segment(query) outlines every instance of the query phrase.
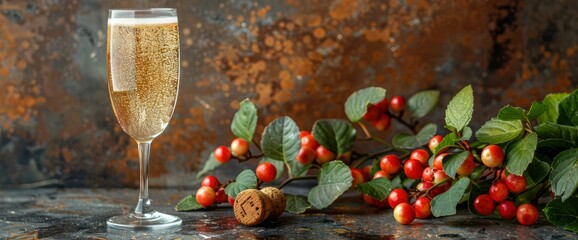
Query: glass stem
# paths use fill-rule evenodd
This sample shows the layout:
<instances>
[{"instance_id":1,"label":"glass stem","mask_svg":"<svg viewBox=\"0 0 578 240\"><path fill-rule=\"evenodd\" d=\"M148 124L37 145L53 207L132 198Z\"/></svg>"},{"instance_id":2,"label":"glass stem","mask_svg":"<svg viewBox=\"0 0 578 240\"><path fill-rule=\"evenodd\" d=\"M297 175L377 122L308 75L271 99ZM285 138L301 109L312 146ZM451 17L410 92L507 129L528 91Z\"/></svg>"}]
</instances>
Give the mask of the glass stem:
<instances>
[{"instance_id":1,"label":"glass stem","mask_svg":"<svg viewBox=\"0 0 578 240\"><path fill-rule=\"evenodd\" d=\"M148 188L148 178L149 162L151 141L141 142L137 140L138 146L139 155L140 175L140 180L139 199L137 204L132 215L137 218L148 218L153 211L149 197Z\"/></svg>"}]
</instances>

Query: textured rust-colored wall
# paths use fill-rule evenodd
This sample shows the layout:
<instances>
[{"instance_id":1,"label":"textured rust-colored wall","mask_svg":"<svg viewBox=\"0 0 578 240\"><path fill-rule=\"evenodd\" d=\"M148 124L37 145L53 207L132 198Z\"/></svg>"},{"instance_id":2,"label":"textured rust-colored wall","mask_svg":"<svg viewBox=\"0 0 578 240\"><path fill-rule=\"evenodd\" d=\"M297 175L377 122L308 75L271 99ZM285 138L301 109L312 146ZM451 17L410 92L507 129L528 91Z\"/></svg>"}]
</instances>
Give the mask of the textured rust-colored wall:
<instances>
[{"instance_id":1,"label":"textured rust-colored wall","mask_svg":"<svg viewBox=\"0 0 578 240\"><path fill-rule=\"evenodd\" d=\"M71 186L135 186L138 182L138 165L136 145L120 128L111 110L106 87L106 32L107 8L178 7L181 36L181 87L175 114L167 130L155 140L152 147L151 184L158 186L190 185L195 173L215 145L230 142L231 136L228 125L240 100L249 96L260 108L260 126L281 115L290 115L303 129L309 129L317 118L344 117L342 104L350 93L357 89L372 85L388 88L388 95L408 95L420 89L435 88L443 91L439 111L453 94L468 83L474 84L476 98L474 125L478 126L504 104L526 106L550 92L569 91L577 87L578 5L571 1L473 1L465 0L447 1L401 0L379 1L368 0L200 1L78 1L0 1L0 185L9 186L42 181L38 185L59 182ZM442 123L442 110L431 115L431 121Z\"/></svg>"}]
</instances>

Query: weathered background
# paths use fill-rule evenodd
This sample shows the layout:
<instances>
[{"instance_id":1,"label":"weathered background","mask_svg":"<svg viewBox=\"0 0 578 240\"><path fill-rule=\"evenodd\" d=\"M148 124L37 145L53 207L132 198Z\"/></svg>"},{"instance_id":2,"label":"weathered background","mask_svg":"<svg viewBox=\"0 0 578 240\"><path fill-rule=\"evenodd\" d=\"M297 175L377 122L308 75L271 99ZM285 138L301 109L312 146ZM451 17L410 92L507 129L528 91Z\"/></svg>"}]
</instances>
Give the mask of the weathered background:
<instances>
[{"instance_id":1,"label":"weathered background","mask_svg":"<svg viewBox=\"0 0 578 240\"><path fill-rule=\"evenodd\" d=\"M174 7L178 9L181 35L182 79L176 112L167 130L155 140L152 150L151 186L190 186L195 173L215 146L228 143L232 137L228 125L241 99L251 98L260 110L260 126L281 115L290 115L304 129L310 129L316 118L344 117L342 104L350 93L365 86L377 85L388 89L388 95L409 95L419 90L433 88L443 91L440 106L429 120L442 123L443 107L452 95L467 84L473 84L476 100L474 127L495 114L501 105L508 104L526 107L550 92L570 91L577 87L578 55L578 4L571 0L541 1L472 1L376 0L190 1L113 1L15 0L0 2L0 186L17 187L56 184L71 186L134 186L138 184L138 165L136 145L120 128L111 110L106 87L106 32L107 8ZM234 165L218 174L230 174L240 167Z\"/></svg>"}]
</instances>

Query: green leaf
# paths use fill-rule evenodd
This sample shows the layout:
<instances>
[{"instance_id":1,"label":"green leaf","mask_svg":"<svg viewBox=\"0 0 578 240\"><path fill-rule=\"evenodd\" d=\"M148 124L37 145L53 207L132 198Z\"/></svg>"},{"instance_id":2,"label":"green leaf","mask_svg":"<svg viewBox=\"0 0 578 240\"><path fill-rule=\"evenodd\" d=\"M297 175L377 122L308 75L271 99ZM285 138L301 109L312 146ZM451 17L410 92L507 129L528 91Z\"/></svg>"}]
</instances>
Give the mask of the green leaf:
<instances>
[{"instance_id":1,"label":"green leaf","mask_svg":"<svg viewBox=\"0 0 578 240\"><path fill-rule=\"evenodd\" d=\"M461 152L456 154L452 154L445 156L442 163L444 172L450 177L454 179L455 179L457 169L460 167L469 155L471 153L468 151L463 151Z\"/></svg>"},{"instance_id":2,"label":"green leaf","mask_svg":"<svg viewBox=\"0 0 578 240\"><path fill-rule=\"evenodd\" d=\"M363 116L366 112L369 104L375 104L381 101L385 98L386 94L386 90L382 88L376 87L371 87L362 89L355 92L350 96L348 98L345 103L345 112L348 118L352 122L358 122Z\"/></svg>"},{"instance_id":3,"label":"green leaf","mask_svg":"<svg viewBox=\"0 0 578 240\"><path fill-rule=\"evenodd\" d=\"M419 147L424 145L428 143L429 139L431 139L435 134L437 130L437 126L431 123L426 125L415 135L404 133L400 133L395 136L392 140L393 145L398 148L411 149Z\"/></svg>"},{"instance_id":4,"label":"green leaf","mask_svg":"<svg viewBox=\"0 0 578 240\"><path fill-rule=\"evenodd\" d=\"M251 142L254 136L257 124L257 110L255 106L249 99L244 99L246 100L241 101L239 110L235 114L232 121L231 125L231 129L234 135L241 138L245 139L247 142Z\"/></svg>"},{"instance_id":5,"label":"green leaf","mask_svg":"<svg viewBox=\"0 0 578 240\"><path fill-rule=\"evenodd\" d=\"M282 175L284 173L284 169L285 165L283 161L271 159L266 157L262 158L259 163L268 162L274 165L277 171L277 173L275 179L279 179Z\"/></svg>"},{"instance_id":6,"label":"green leaf","mask_svg":"<svg viewBox=\"0 0 578 240\"><path fill-rule=\"evenodd\" d=\"M352 185L352 177L350 168L341 161L330 161L322 166L321 170L318 176L318 185L311 189L308 196L308 201L317 209L322 209L328 207L332 203Z\"/></svg>"},{"instance_id":7,"label":"green leaf","mask_svg":"<svg viewBox=\"0 0 578 240\"><path fill-rule=\"evenodd\" d=\"M431 202L431 208L433 216L437 217L453 215L456 214L456 208L458 203L464 195L465 191L469 185L470 181L468 177L462 178L453 184L449 190L433 198Z\"/></svg>"},{"instance_id":8,"label":"green leaf","mask_svg":"<svg viewBox=\"0 0 578 240\"><path fill-rule=\"evenodd\" d=\"M488 193L493 181L493 179L489 179L491 180L486 180L482 181L476 186L477 185L472 185L472 187L468 195L468 208L469 212L479 217L486 218L493 218L497 219L501 218L499 215L494 213L486 216L480 215L476 210L474 206L475 199L480 195L483 194L488 194Z\"/></svg>"},{"instance_id":9,"label":"green leaf","mask_svg":"<svg viewBox=\"0 0 578 240\"><path fill-rule=\"evenodd\" d=\"M513 121L507 121L496 119L491 119L484 124L476 133L477 140L484 142L494 144L504 143L512 140L517 138L521 134L523 130L523 126L519 120Z\"/></svg>"},{"instance_id":10,"label":"green leaf","mask_svg":"<svg viewBox=\"0 0 578 240\"><path fill-rule=\"evenodd\" d=\"M436 90L428 90L424 91L420 91L409 98L407 106L409 111L413 117L418 118L422 118L434 109L437 104L439 100L440 92Z\"/></svg>"},{"instance_id":11,"label":"green leaf","mask_svg":"<svg viewBox=\"0 0 578 240\"><path fill-rule=\"evenodd\" d=\"M442 140L435 149L432 157L436 156L439 151L444 150L449 147L456 146L457 146L456 142L459 140L456 135L455 133L451 132L442 139ZM429 165L432 165L433 167L433 163Z\"/></svg>"},{"instance_id":12,"label":"green leaf","mask_svg":"<svg viewBox=\"0 0 578 240\"><path fill-rule=\"evenodd\" d=\"M578 197L570 197L564 202L560 199L555 199L549 202L543 210L549 222L559 227L563 227L564 229L569 231L578 232Z\"/></svg>"},{"instance_id":13,"label":"green leaf","mask_svg":"<svg viewBox=\"0 0 578 240\"><path fill-rule=\"evenodd\" d=\"M536 149L537 145L537 134L532 132L525 137L508 145L506 149L506 168L509 172L519 176L522 176L524 172L534 157L534 153Z\"/></svg>"},{"instance_id":14,"label":"green leaf","mask_svg":"<svg viewBox=\"0 0 578 240\"><path fill-rule=\"evenodd\" d=\"M323 119L315 122L312 132L315 139L325 148L339 156L351 150L353 143L355 139L356 131L350 123L343 120L335 119Z\"/></svg>"},{"instance_id":15,"label":"green leaf","mask_svg":"<svg viewBox=\"0 0 578 240\"><path fill-rule=\"evenodd\" d=\"M550 164L544 161L542 161L535 157L534 160L529 165L524 173L527 183L527 188L531 188L538 184L547 177L550 171Z\"/></svg>"},{"instance_id":16,"label":"green leaf","mask_svg":"<svg viewBox=\"0 0 578 240\"><path fill-rule=\"evenodd\" d=\"M554 159L552 166L552 171L549 176L549 181L550 179L552 185L552 189L557 196L562 196L562 201L566 200L573 195L578 185L578 148L574 148L562 152L557 155Z\"/></svg>"},{"instance_id":17,"label":"green leaf","mask_svg":"<svg viewBox=\"0 0 578 240\"><path fill-rule=\"evenodd\" d=\"M356 185L359 190L359 191L372 197L380 201L388 197L389 194L392 189L391 184L391 182L386 178L377 178L362 184Z\"/></svg>"},{"instance_id":18,"label":"green leaf","mask_svg":"<svg viewBox=\"0 0 578 240\"><path fill-rule=\"evenodd\" d=\"M544 103L540 102L533 102L529 110L527 115L528 117L528 119L532 120L537 118L546 112L547 108L548 108Z\"/></svg>"},{"instance_id":19,"label":"green leaf","mask_svg":"<svg viewBox=\"0 0 578 240\"><path fill-rule=\"evenodd\" d=\"M558 94L550 94L546 95L543 101L544 104L547 108L546 112L538 117L538 123L541 124L549 122L554 123L555 123L558 118L559 114L558 110L559 104L560 102L566 98L569 94L565 93L560 93Z\"/></svg>"},{"instance_id":20,"label":"green leaf","mask_svg":"<svg viewBox=\"0 0 578 240\"><path fill-rule=\"evenodd\" d=\"M305 169L304 166L297 162L296 158L300 149L301 145L299 134L299 130L295 122L290 117L282 117L274 120L264 130L261 141L261 145L264 155L269 158L286 162L289 167L289 172L290 176L298 175Z\"/></svg>"},{"instance_id":21,"label":"green leaf","mask_svg":"<svg viewBox=\"0 0 578 240\"><path fill-rule=\"evenodd\" d=\"M449 103L446 110L445 115L446 126L447 125L454 127L457 131L461 131L465 127L468 125L472 118L473 112L474 103L473 90L470 84L455 95Z\"/></svg>"},{"instance_id":22,"label":"green leaf","mask_svg":"<svg viewBox=\"0 0 578 240\"><path fill-rule=\"evenodd\" d=\"M311 208L311 204L308 202L306 197L304 196L297 195L285 194L286 202L286 211L296 214L304 213L307 209Z\"/></svg>"},{"instance_id":23,"label":"green leaf","mask_svg":"<svg viewBox=\"0 0 578 240\"><path fill-rule=\"evenodd\" d=\"M509 105L508 105L500 109L500 110L497 117L498 119L506 121L519 120L524 120L526 117L526 111L523 109L519 107L513 107Z\"/></svg>"},{"instance_id":24,"label":"green leaf","mask_svg":"<svg viewBox=\"0 0 578 240\"><path fill-rule=\"evenodd\" d=\"M373 160L370 171L370 178L372 178L377 172L381 170L380 164L380 160L379 158L374 160Z\"/></svg>"},{"instance_id":25,"label":"green leaf","mask_svg":"<svg viewBox=\"0 0 578 240\"><path fill-rule=\"evenodd\" d=\"M237 176L237 177L235 182L230 183L225 189L225 193L226 192L228 196L230 196L234 198L242 191L248 189L256 189L257 187L257 178L255 174L252 170L248 169L247 169L243 171Z\"/></svg>"},{"instance_id":26,"label":"green leaf","mask_svg":"<svg viewBox=\"0 0 578 240\"><path fill-rule=\"evenodd\" d=\"M196 199L195 195L190 195L180 200L175 207L175 210L180 212L183 211L192 211L202 209L206 208L205 207L198 203Z\"/></svg>"},{"instance_id":27,"label":"green leaf","mask_svg":"<svg viewBox=\"0 0 578 240\"><path fill-rule=\"evenodd\" d=\"M402 188L409 189L415 189L418 182L418 180L416 179L407 178L403 179L401 183L402 187ZM392 189L394 189L393 187Z\"/></svg>"},{"instance_id":28,"label":"green leaf","mask_svg":"<svg viewBox=\"0 0 578 240\"><path fill-rule=\"evenodd\" d=\"M218 162L214 157L214 153L211 153L209 157L205 163L201 171L198 172L196 176L196 179L199 179L208 173L212 171L218 167L222 165L222 163Z\"/></svg>"},{"instance_id":29,"label":"green leaf","mask_svg":"<svg viewBox=\"0 0 578 240\"><path fill-rule=\"evenodd\" d=\"M469 127L465 127L462 132L462 135L461 140L466 141L467 141L471 138L472 134L472 129Z\"/></svg>"},{"instance_id":30,"label":"green leaf","mask_svg":"<svg viewBox=\"0 0 578 240\"><path fill-rule=\"evenodd\" d=\"M575 147L575 143L564 139L552 138L548 139L540 140L537 145L537 151L544 153L552 153L552 156L554 156L558 153L571 148Z\"/></svg>"},{"instance_id":31,"label":"green leaf","mask_svg":"<svg viewBox=\"0 0 578 240\"><path fill-rule=\"evenodd\" d=\"M557 123L564 125L574 126L578 126L578 89L561 101L558 107L559 115L557 119Z\"/></svg>"},{"instance_id":32,"label":"green leaf","mask_svg":"<svg viewBox=\"0 0 578 240\"><path fill-rule=\"evenodd\" d=\"M403 174L397 174L391 181L391 188L394 189L398 188L402 188L405 186L402 184L401 175Z\"/></svg>"},{"instance_id":33,"label":"green leaf","mask_svg":"<svg viewBox=\"0 0 578 240\"><path fill-rule=\"evenodd\" d=\"M578 126L569 126L552 123L545 123L533 128L540 138L547 139L555 138L564 139L575 143L578 142Z\"/></svg>"}]
</instances>

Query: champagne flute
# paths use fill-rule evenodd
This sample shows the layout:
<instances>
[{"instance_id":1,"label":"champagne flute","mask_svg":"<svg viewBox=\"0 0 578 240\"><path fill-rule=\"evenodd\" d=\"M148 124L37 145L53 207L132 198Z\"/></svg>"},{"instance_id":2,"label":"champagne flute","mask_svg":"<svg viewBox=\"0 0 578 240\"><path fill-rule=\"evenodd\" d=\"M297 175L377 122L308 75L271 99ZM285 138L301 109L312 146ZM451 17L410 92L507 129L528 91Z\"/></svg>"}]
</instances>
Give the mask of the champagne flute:
<instances>
[{"instance_id":1,"label":"champagne flute","mask_svg":"<svg viewBox=\"0 0 578 240\"><path fill-rule=\"evenodd\" d=\"M172 116L177 97L180 74L180 60L177 9L163 8L153 8L140 10L109 10L107 40L108 90L114 113L123 130L135 140L138 144L140 171L140 185L138 202L133 211L126 215L112 217L106 222L109 227L125 229L163 229L180 226L182 222L180 218L155 211L152 207L148 192L148 174L150 146L154 138L163 132Z\"/></svg>"}]
</instances>

